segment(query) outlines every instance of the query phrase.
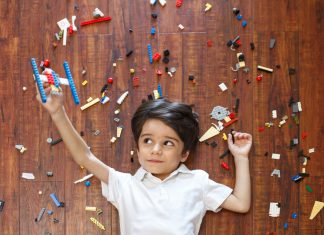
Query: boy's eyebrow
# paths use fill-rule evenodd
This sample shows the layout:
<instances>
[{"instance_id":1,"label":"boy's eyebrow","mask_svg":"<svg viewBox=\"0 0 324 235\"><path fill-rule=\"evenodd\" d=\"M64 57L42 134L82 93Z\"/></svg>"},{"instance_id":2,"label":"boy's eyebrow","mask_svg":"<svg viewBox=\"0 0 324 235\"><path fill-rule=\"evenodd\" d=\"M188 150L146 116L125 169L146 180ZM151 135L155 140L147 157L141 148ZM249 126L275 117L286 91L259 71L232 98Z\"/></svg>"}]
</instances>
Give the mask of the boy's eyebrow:
<instances>
[{"instance_id":1,"label":"boy's eyebrow","mask_svg":"<svg viewBox=\"0 0 324 235\"><path fill-rule=\"evenodd\" d=\"M164 136L165 138L175 140L173 141L180 142L177 138L176 138L168 136ZM148 134L144 133L145 134L141 134L140 137L151 136L152 136L152 134Z\"/></svg>"}]
</instances>

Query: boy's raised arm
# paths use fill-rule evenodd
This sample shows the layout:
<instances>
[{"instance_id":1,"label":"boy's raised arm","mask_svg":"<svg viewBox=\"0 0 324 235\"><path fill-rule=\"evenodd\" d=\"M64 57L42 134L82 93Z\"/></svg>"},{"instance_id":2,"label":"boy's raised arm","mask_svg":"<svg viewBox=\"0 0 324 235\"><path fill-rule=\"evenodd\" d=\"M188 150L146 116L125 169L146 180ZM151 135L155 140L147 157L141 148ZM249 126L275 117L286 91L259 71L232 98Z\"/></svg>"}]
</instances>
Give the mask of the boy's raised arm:
<instances>
[{"instance_id":1,"label":"boy's raised arm","mask_svg":"<svg viewBox=\"0 0 324 235\"><path fill-rule=\"evenodd\" d=\"M65 111L63 104L63 92L50 94L51 88L47 87L45 91L48 98L46 103L42 103L42 105L49 113L60 134L62 139L72 156L74 160L80 165L84 167L92 173L100 180L108 184L108 166L106 165L92 154L88 146L75 129L69 119ZM38 93L37 98L41 104L40 96Z\"/></svg>"},{"instance_id":2,"label":"boy's raised arm","mask_svg":"<svg viewBox=\"0 0 324 235\"><path fill-rule=\"evenodd\" d=\"M250 180L249 161L248 156L250 149L252 145L252 135L245 133L233 132L234 137L230 134L228 137L228 142L229 148L231 152L234 157L235 166L236 170L236 178L234 190L232 194L224 201L221 207L235 212L244 213L248 211L250 207L251 199L251 185Z\"/></svg>"}]
</instances>

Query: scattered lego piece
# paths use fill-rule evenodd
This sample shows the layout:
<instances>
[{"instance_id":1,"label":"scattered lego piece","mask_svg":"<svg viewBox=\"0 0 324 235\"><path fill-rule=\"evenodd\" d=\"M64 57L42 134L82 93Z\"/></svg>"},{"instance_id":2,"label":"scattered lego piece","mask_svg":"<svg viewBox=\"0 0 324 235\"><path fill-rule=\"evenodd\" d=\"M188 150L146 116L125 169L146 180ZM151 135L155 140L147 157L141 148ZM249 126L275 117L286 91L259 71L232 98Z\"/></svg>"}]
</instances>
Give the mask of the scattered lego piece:
<instances>
[{"instance_id":1,"label":"scattered lego piece","mask_svg":"<svg viewBox=\"0 0 324 235\"><path fill-rule=\"evenodd\" d=\"M218 147L217 146L217 144L214 140L212 143L209 144L214 148Z\"/></svg>"},{"instance_id":2,"label":"scattered lego piece","mask_svg":"<svg viewBox=\"0 0 324 235\"><path fill-rule=\"evenodd\" d=\"M77 31L77 28L75 24L76 17L74 14L71 18L72 24L72 29L73 31Z\"/></svg>"},{"instance_id":3,"label":"scattered lego piece","mask_svg":"<svg viewBox=\"0 0 324 235\"><path fill-rule=\"evenodd\" d=\"M220 132L219 127L215 126L217 125L212 123L212 126L204 133L202 137L200 137L199 141L202 142L219 134Z\"/></svg>"},{"instance_id":4,"label":"scattered lego piece","mask_svg":"<svg viewBox=\"0 0 324 235\"><path fill-rule=\"evenodd\" d=\"M280 213L280 203L274 202L270 202L269 212L269 216L272 217L279 217Z\"/></svg>"},{"instance_id":5,"label":"scattered lego piece","mask_svg":"<svg viewBox=\"0 0 324 235\"><path fill-rule=\"evenodd\" d=\"M211 116L211 118L221 121L222 120L231 113L227 110L227 108L220 106L215 106L210 114Z\"/></svg>"},{"instance_id":6,"label":"scattered lego piece","mask_svg":"<svg viewBox=\"0 0 324 235\"><path fill-rule=\"evenodd\" d=\"M60 138L56 140L54 140L51 142L51 146L53 146L63 141L63 140L64 139Z\"/></svg>"},{"instance_id":7,"label":"scattered lego piece","mask_svg":"<svg viewBox=\"0 0 324 235\"><path fill-rule=\"evenodd\" d=\"M312 209L311 214L309 218L311 220L313 220L317 214L321 211L324 206L324 202L319 201L315 201Z\"/></svg>"},{"instance_id":8,"label":"scattered lego piece","mask_svg":"<svg viewBox=\"0 0 324 235\"><path fill-rule=\"evenodd\" d=\"M65 18L57 22L58 27L59 25L60 30L64 30L68 28L69 26L70 28L70 24L67 18Z\"/></svg>"},{"instance_id":9,"label":"scattered lego piece","mask_svg":"<svg viewBox=\"0 0 324 235\"><path fill-rule=\"evenodd\" d=\"M110 141L112 143L113 143L118 139L116 137L112 137Z\"/></svg>"},{"instance_id":10,"label":"scattered lego piece","mask_svg":"<svg viewBox=\"0 0 324 235\"><path fill-rule=\"evenodd\" d=\"M226 91L228 89L226 85L224 83L220 83L222 84L219 84L219 86L222 91Z\"/></svg>"},{"instance_id":11,"label":"scattered lego piece","mask_svg":"<svg viewBox=\"0 0 324 235\"><path fill-rule=\"evenodd\" d=\"M308 153L314 153L315 152L315 148L310 148L308 151Z\"/></svg>"},{"instance_id":12,"label":"scattered lego piece","mask_svg":"<svg viewBox=\"0 0 324 235\"><path fill-rule=\"evenodd\" d=\"M105 229L104 225L99 222L98 220L93 217L90 217L90 221L92 222L98 227L102 230L106 230Z\"/></svg>"},{"instance_id":13,"label":"scattered lego piece","mask_svg":"<svg viewBox=\"0 0 324 235\"><path fill-rule=\"evenodd\" d=\"M94 99L91 97L90 96L87 100L88 103L92 101Z\"/></svg>"},{"instance_id":14,"label":"scattered lego piece","mask_svg":"<svg viewBox=\"0 0 324 235\"><path fill-rule=\"evenodd\" d=\"M272 38L270 40L269 48L272 49L274 48L276 40Z\"/></svg>"},{"instance_id":15,"label":"scattered lego piece","mask_svg":"<svg viewBox=\"0 0 324 235\"><path fill-rule=\"evenodd\" d=\"M227 136L226 133L223 133L222 139L226 141L227 140Z\"/></svg>"},{"instance_id":16,"label":"scattered lego piece","mask_svg":"<svg viewBox=\"0 0 324 235\"><path fill-rule=\"evenodd\" d=\"M74 184L80 183L89 179L94 176L92 175L94 174L91 174L87 175L80 179L75 181Z\"/></svg>"},{"instance_id":17,"label":"scattered lego piece","mask_svg":"<svg viewBox=\"0 0 324 235\"><path fill-rule=\"evenodd\" d=\"M225 152L224 150L224 154L223 152L219 157L221 159L225 157L230 154L230 150L228 148Z\"/></svg>"},{"instance_id":18,"label":"scattered lego piece","mask_svg":"<svg viewBox=\"0 0 324 235\"><path fill-rule=\"evenodd\" d=\"M181 31L182 30L184 29L184 26L181 24L179 24L178 27Z\"/></svg>"},{"instance_id":19,"label":"scattered lego piece","mask_svg":"<svg viewBox=\"0 0 324 235\"><path fill-rule=\"evenodd\" d=\"M123 128L122 126L118 126L117 129L117 138L120 138Z\"/></svg>"},{"instance_id":20,"label":"scattered lego piece","mask_svg":"<svg viewBox=\"0 0 324 235\"><path fill-rule=\"evenodd\" d=\"M243 53L237 53L237 58L239 66L239 68L244 68L245 66L245 58Z\"/></svg>"},{"instance_id":21,"label":"scattered lego piece","mask_svg":"<svg viewBox=\"0 0 324 235\"><path fill-rule=\"evenodd\" d=\"M109 97L105 96L104 96L100 99L100 103L103 104L107 103L110 99Z\"/></svg>"},{"instance_id":22,"label":"scattered lego piece","mask_svg":"<svg viewBox=\"0 0 324 235\"><path fill-rule=\"evenodd\" d=\"M42 208L37 217L36 219L35 217L35 222L39 222L42 218L46 210L46 208Z\"/></svg>"},{"instance_id":23,"label":"scattered lego piece","mask_svg":"<svg viewBox=\"0 0 324 235\"><path fill-rule=\"evenodd\" d=\"M84 182L84 183L86 187L90 187L91 186L91 182L88 180Z\"/></svg>"},{"instance_id":24,"label":"scattered lego piece","mask_svg":"<svg viewBox=\"0 0 324 235\"><path fill-rule=\"evenodd\" d=\"M223 162L221 163L221 167L225 169L225 170L229 170L229 167L227 163Z\"/></svg>"},{"instance_id":25,"label":"scattered lego piece","mask_svg":"<svg viewBox=\"0 0 324 235\"><path fill-rule=\"evenodd\" d=\"M102 11L98 8L95 8L94 12L93 10L93 17L95 18L104 17L104 15Z\"/></svg>"},{"instance_id":26,"label":"scattered lego piece","mask_svg":"<svg viewBox=\"0 0 324 235\"><path fill-rule=\"evenodd\" d=\"M57 207L64 207L64 203L60 202L59 201L54 193L53 193L51 194L50 195L50 196Z\"/></svg>"},{"instance_id":27,"label":"scattered lego piece","mask_svg":"<svg viewBox=\"0 0 324 235\"><path fill-rule=\"evenodd\" d=\"M288 222L284 223L284 228L285 230L288 229L288 223L286 223Z\"/></svg>"},{"instance_id":28,"label":"scattered lego piece","mask_svg":"<svg viewBox=\"0 0 324 235\"><path fill-rule=\"evenodd\" d=\"M53 177L53 172L49 171L45 174L49 177Z\"/></svg>"},{"instance_id":29,"label":"scattered lego piece","mask_svg":"<svg viewBox=\"0 0 324 235\"><path fill-rule=\"evenodd\" d=\"M292 213L292 217L291 215L292 219L296 219L298 215L296 214L298 213Z\"/></svg>"},{"instance_id":30,"label":"scattered lego piece","mask_svg":"<svg viewBox=\"0 0 324 235\"><path fill-rule=\"evenodd\" d=\"M271 174L271 176L277 175L280 179L280 170L278 169L274 169Z\"/></svg>"},{"instance_id":31,"label":"scattered lego piece","mask_svg":"<svg viewBox=\"0 0 324 235\"><path fill-rule=\"evenodd\" d=\"M0 212L2 212L4 207L5 201L4 200L0 200Z\"/></svg>"},{"instance_id":32,"label":"scattered lego piece","mask_svg":"<svg viewBox=\"0 0 324 235\"><path fill-rule=\"evenodd\" d=\"M271 73L273 72L273 69L265 67L259 65L258 64L257 69L260 70Z\"/></svg>"},{"instance_id":33,"label":"scattered lego piece","mask_svg":"<svg viewBox=\"0 0 324 235\"><path fill-rule=\"evenodd\" d=\"M85 209L87 211L91 211L96 212L97 208L96 207L92 207L86 206Z\"/></svg>"},{"instance_id":34,"label":"scattered lego piece","mask_svg":"<svg viewBox=\"0 0 324 235\"><path fill-rule=\"evenodd\" d=\"M296 175L291 177L291 178L295 183L299 183L300 182L304 179L300 174L296 174Z\"/></svg>"},{"instance_id":35,"label":"scattered lego piece","mask_svg":"<svg viewBox=\"0 0 324 235\"><path fill-rule=\"evenodd\" d=\"M206 12L210 10L211 10L212 6L210 3L206 3L205 6L205 10L204 11Z\"/></svg>"},{"instance_id":36,"label":"scattered lego piece","mask_svg":"<svg viewBox=\"0 0 324 235\"><path fill-rule=\"evenodd\" d=\"M274 159L279 160L280 158L280 154L272 153L272 159Z\"/></svg>"},{"instance_id":37,"label":"scattered lego piece","mask_svg":"<svg viewBox=\"0 0 324 235\"><path fill-rule=\"evenodd\" d=\"M228 127L229 126L240 119L237 118L235 118L230 121L224 124L224 127Z\"/></svg>"},{"instance_id":38,"label":"scattered lego piece","mask_svg":"<svg viewBox=\"0 0 324 235\"><path fill-rule=\"evenodd\" d=\"M125 92L118 98L117 103L117 104L121 105L122 103L125 99L129 93L127 90L126 92Z\"/></svg>"},{"instance_id":39,"label":"scattered lego piece","mask_svg":"<svg viewBox=\"0 0 324 235\"><path fill-rule=\"evenodd\" d=\"M159 0L160 5L163 7L166 5L166 0Z\"/></svg>"},{"instance_id":40,"label":"scattered lego piece","mask_svg":"<svg viewBox=\"0 0 324 235\"><path fill-rule=\"evenodd\" d=\"M133 54L133 50L131 50L126 53L126 57L128 57Z\"/></svg>"},{"instance_id":41,"label":"scattered lego piece","mask_svg":"<svg viewBox=\"0 0 324 235\"><path fill-rule=\"evenodd\" d=\"M86 104L82 106L81 105L81 109L82 111L90 107L99 102L101 101L99 100L101 99L97 98L95 99L90 102L89 102Z\"/></svg>"},{"instance_id":42,"label":"scattered lego piece","mask_svg":"<svg viewBox=\"0 0 324 235\"><path fill-rule=\"evenodd\" d=\"M277 118L277 111L276 110L272 110L272 118L275 119Z\"/></svg>"},{"instance_id":43,"label":"scattered lego piece","mask_svg":"<svg viewBox=\"0 0 324 235\"><path fill-rule=\"evenodd\" d=\"M311 193L313 192L312 188L308 185L305 186L307 191Z\"/></svg>"},{"instance_id":44,"label":"scattered lego piece","mask_svg":"<svg viewBox=\"0 0 324 235\"><path fill-rule=\"evenodd\" d=\"M34 173L25 173L23 172L22 174L22 178L30 180L34 180L35 178L36 177L32 174Z\"/></svg>"},{"instance_id":45,"label":"scattered lego piece","mask_svg":"<svg viewBox=\"0 0 324 235\"><path fill-rule=\"evenodd\" d=\"M92 20L81 22L81 24L79 25L84 26L92 24L106 21L110 21L111 19L111 17L107 16L109 17L104 17Z\"/></svg>"}]
</instances>

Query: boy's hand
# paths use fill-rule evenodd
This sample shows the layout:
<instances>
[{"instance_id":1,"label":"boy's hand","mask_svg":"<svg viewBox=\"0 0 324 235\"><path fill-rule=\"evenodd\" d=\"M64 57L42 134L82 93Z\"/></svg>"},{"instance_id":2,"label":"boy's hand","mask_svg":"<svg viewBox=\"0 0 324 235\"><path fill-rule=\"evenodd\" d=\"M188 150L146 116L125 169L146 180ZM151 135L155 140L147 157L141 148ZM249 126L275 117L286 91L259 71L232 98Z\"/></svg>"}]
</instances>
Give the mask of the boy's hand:
<instances>
[{"instance_id":1,"label":"boy's hand","mask_svg":"<svg viewBox=\"0 0 324 235\"><path fill-rule=\"evenodd\" d=\"M52 92L51 86L50 88L47 83L44 83L44 88L47 99L46 103L42 103L39 92L37 87L36 86L37 94L36 98L49 113L52 116L58 112L60 110L62 110L63 106L63 95L62 90L61 88L57 88L61 91L57 92Z\"/></svg>"},{"instance_id":2,"label":"boy's hand","mask_svg":"<svg viewBox=\"0 0 324 235\"><path fill-rule=\"evenodd\" d=\"M252 137L250 134L246 133L237 132L233 131L231 135L230 133L228 136L228 143L229 149L235 158L236 157L243 157L247 158L252 145ZM233 139L234 137L234 141L233 143Z\"/></svg>"}]
</instances>

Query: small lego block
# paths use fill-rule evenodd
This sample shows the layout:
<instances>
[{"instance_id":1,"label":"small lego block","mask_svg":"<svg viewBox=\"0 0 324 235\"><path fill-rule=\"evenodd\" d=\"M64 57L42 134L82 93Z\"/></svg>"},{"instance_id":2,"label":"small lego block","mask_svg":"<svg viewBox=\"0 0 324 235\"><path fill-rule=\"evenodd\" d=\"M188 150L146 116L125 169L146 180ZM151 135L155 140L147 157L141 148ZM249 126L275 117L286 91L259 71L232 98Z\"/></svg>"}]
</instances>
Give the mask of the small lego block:
<instances>
[{"instance_id":1,"label":"small lego block","mask_svg":"<svg viewBox=\"0 0 324 235\"><path fill-rule=\"evenodd\" d=\"M230 122L232 119L228 116L227 115L224 119L225 122ZM233 117L233 119L234 119L234 118Z\"/></svg>"},{"instance_id":2,"label":"small lego block","mask_svg":"<svg viewBox=\"0 0 324 235\"><path fill-rule=\"evenodd\" d=\"M135 69L131 68L130 71L131 74L134 74L135 73Z\"/></svg>"},{"instance_id":3,"label":"small lego block","mask_svg":"<svg viewBox=\"0 0 324 235\"><path fill-rule=\"evenodd\" d=\"M273 69L258 65L257 68L259 70L260 70L271 73L273 72Z\"/></svg>"},{"instance_id":4,"label":"small lego block","mask_svg":"<svg viewBox=\"0 0 324 235\"><path fill-rule=\"evenodd\" d=\"M113 143L117 140L116 137L112 137L110 141L112 143Z\"/></svg>"},{"instance_id":5,"label":"small lego block","mask_svg":"<svg viewBox=\"0 0 324 235\"><path fill-rule=\"evenodd\" d=\"M239 66L239 68L244 68L245 66L245 58L243 54L244 53L237 53L237 58Z\"/></svg>"},{"instance_id":6,"label":"small lego block","mask_svg":"<svg viewBox=\"0 0 324 235\"><path fill-rule=\"evenodd\" d=\"M272 159L274 159L279 160L280 158L280 154L272 153Z\"/></svg>"},{"instance_id":7,"label":"small lego block","mask_svg":"<svg viewBox=\"0 0 324 235\"><path fill-rule=\"evenodd\" d=\"M93 217L91 217L90 220L92 222L99 228L102 230L105 230L104 224L103 226L98 220Z\"/></svg>"},{"instance_id":8,"label":"small lego block","mask_svg":"<svg viewBox=\"0 0 324 235\"><path fill-rule=\"evenodd\" d=\"M58 27L59 25L60 30L63 30L68 28L69 26L70 28L70 24L67 18L65 18L57 22Z\"/></svg>"},{"instance_id":9,"label":"small lego block","mask_svg":"<svg viewBox=\"0 0 324 235\"><path fill-rule=\"evenodd\" d=\"M35 222L39 222L42 218L46 210L46 208L42 208L37 217L35 220Z\"/></svg>"},{"instance_id":10,"label":"small lego block","mask_svg":"<svg viewBox=\"0 0 324 235\"><path fill-rule=\"evenodd\" d=\"M91 211L96 212L97 208L95 207L86 206L85 209L87 211Z\"/></svg>"},{"instance_id":11,"label":"small lego block","mask_svg":"<svg viewBox=\"0 0 324 235\"><path fill-rule=\"evenodd\" d=\"M269 212L269 216L272 217L279 217L280 213L280 204L276 202L270 202Z\"/></svg>"},{"instance_id":12,"label":"small lego block","mask_svg":"<svg viewBox=\"0 0 324 235\"><path fill-rule=\"evenodd\" d=\"M87 102L91 102L93 99L94 98L90 97L87 99Z\"/></svg>"},{"instance_id":13,"label":"small lego block","mask_svg":"<svg viewBox=\"0 0 324 235\"><path fill-rule=\"evenodd\" d=\"M222 84L219 84L219 86L222 91L226 91L228 89L226 85L224 83L220 83Z\"/></svg>"},{"instance_id":14,"label":"small lego block","mask_svg":"<svg viewBox=\"0 0 324 235\"><path fill-rule=\"evenodd\" d=\"M138 87L140 83L140 79L137 77L133 77L132 81L133 87Z\"/></svg>"},{"instance_id":15,"label":"small lego block","mask_svg":"<svg viewBox=\"0 0 324 235\"><path fill-rule=\"evenodd\" d=\"M82 106L81 105L81 109L82 111L86 109L99 102L101 101L99 100L101 99L97 98L95 99L90 102L89 102L86 104Z\"/></svg>"},{"instance_id":16,"label":"small lego block","mask_svg":"<svg viewBox=\"0 0 324 235\"><path fill-rule=\"evenodd\" d=\"M184 29L184 26L181 24L179 24L178 27L181 31L182 30Z\"/></svg>"},{"instance_id":17,"label":"small lego block","mask_svg":"<svg viewBox=\"0 0 324 235\"><path fill-rule=\"evenodd\" d=\"M117 63L113 63L112 65L113 67L117 67Z\"/></svg>"},{"instance_id":18,"label":"small lego block","mask_svg":"<svg viewBox=\"0 0 324 235\"><path fill-rule=\"evenodd\" d=\"M100 99L100 103L103 104L107 103L110 99L108 98L110 97L104 96Z\"/></svg>"},{"instance_id":19,"label":"small lego block","mask_svg":"<svg viewBox=\"0 0 324 235\"><path fill-rule=\"evenodd\" d=\"M270 42L269 47L270 49L274 48L276 40L272 38L271 40L270 38Z\"/></svg>"},{"instance_id":20,"label":"small lego block","mask_svg":"<svg viewBox=\"0 0 324 235\"><path fill-rule=\"evenodd\" d=\"M159 0L160 5L163 7L166 5L166 0Z\"/></svg>"},{"instance_id":21,"label":"small lego block","mask_svg":"<svg viewBox=\"0 0 324 235\"><path fill-rule=\"evenodd\" d=\"M229 170L229 167L227 163L223 162L221 163L221 167L225 169L225 170Z\"/></svg>"},{"instance_id":22,"label":"small lego block","mask_svg":"<svg viewBox=\"0 0 324 235\"><path fill-rule=\"evenodd\" d=\"M314 153L315 152L315 148L310 148L308 151L308 153Z\"/></svg>"},{"instance_id":23,"label":"small lego block","mask_svg":"<svg viewBox=\"0 0 324 235\"><path fill-rule=\"evenodd\" d=\"M277 118L277 111L276 110L272 110L272 118L275 119Z\"/></svg>"},{"instance_id":24,"label":"small lego block","mask_svg":"<svg viewBox=\"0 0 324 235\"><path fill-rule=\"evenodd\" d=\"M157 53L156 52L153 56L153 60L157 62L158 61L161 59L161 54Z\"/></svg>"},{"instance_id":25,"label":"small lego block","mask_svg":"<svg viewBox=\"0 0 324 235\"><path fill-rule=\"evenodd\" d=\"M202 142L219 134L221 132L217 129L219 129L215 124L211 124L213 125L204 133L202 137L200 137L199 141Z\"/></svg>"},{"instance_id":26,"label":"small lego block","mask_svg":"<svg viewBox=\"0 0 324 235\"><path fill-rule=\"evenodd\" d=\"M209 11L212 7L213 6L209 3L206 3L205 6L205 12Z\"/></svg>"},{"instance_id":27,"label":"small lego block","mask_svg":"<svg viewBox=\"0 0 324 235\"><path fill-rule=\"evenodd\" d=\"M23 172L22 174L22 178L32 180L36 179L35 178L35 176L31 173L27 173Z\"/></svg>"},{"instance_id":28,"label":"small lego block","mask_svg":"<svg viewBox=\"0 0 324 235\"><path fill-rule=\"evenodd\" d=\"M223 133L223 137L222 135L223 140L227 141L225 140L227 140L227 136L226 133Z\"/></svg>"},{"instance_id":29,"label":"small lego block","mask_svg":"<svg viewBox=\"0 0 324 235\"><path fill-rule=\"evenodd\" d=\"M152 26L150 33L152 34L150 35L155 35L156 31L157 30L153 27Z\"/></svg>"},{"instance_id":30,"label":"small lego block","mask_svg":"<svg viewBox=\"0 0 324 235\"><path fill-rule=\"evenodd\" d=\"M127 91L125 92L118 98L117 103L118 104L120 105L125 99L127 96L129 92Z\"/></svg>"},{"instance_id":31,"label":"small lego block","mask_svg":"<svg viewBox=\"0 0 324 235\"><path fill-rule=\"evenodd\" d=\"M154 99L159 99L160 97L159 92L157 90L153 90Z\"/></svg>"},{"instance_id":32,"label":"small lego block","mask_svg":"<svg viewBox=\"0 0 324 235\"><path fill-rule=\"evenodd\" d=\"M120 138L123 128L122 126L118 126L117 129L117 138Z\"/></svg>"},{"instance_id":33,"label":"small lego block","mask_svg":"<svg viewBox=\"0 0 324 235\"><path fill-rule=\"evenodd\" d=\"M271 176L277 175L280 179L280 170L278 169L274 169L271 174Z\"/></svg>"},{"instance_id":34,"label":"small lego block","mask_svg":"<svg viewBox=\"0 0 324 235\"><path fill-rule=\"evenodd\" d=\"M59 201L54 193L53 193L51 194L50 195L50 196L57 207L63 207L63 203L59 202Z\"/></svg>"},{"instance_id":35,"label":"small lego block","mask_svg":"<svg viewBox=\"0 0 324 235\"><path fill-rule=\"evenodd\" d=\"M318 213L322 210L324 206L324 202L319 201L315 201L312 209L311 214L309 218L311 220L313 220Z\"/></svg>"},{"instance_id":36,"label":"small lego block","mask_svg":"<svg viewBox=\"0 0 324 235\"><path fill-rule=\"evenodd\" d=\"M5 202L6 201L0 200L0 212L3 211L4 206Z\"/></svg>"},{"instance_id":37,"label":"small lego block","mask_svg":"<svg viewBox=\"0 0 324 235\"><path fill-rule=\"evenodd\" d=\"M115 116L116 115L120 113L120 109L118 109L114 111Z\"/></svg>"}]
</instances>

